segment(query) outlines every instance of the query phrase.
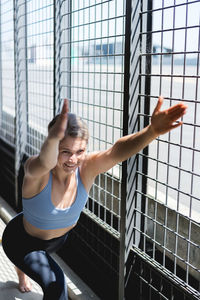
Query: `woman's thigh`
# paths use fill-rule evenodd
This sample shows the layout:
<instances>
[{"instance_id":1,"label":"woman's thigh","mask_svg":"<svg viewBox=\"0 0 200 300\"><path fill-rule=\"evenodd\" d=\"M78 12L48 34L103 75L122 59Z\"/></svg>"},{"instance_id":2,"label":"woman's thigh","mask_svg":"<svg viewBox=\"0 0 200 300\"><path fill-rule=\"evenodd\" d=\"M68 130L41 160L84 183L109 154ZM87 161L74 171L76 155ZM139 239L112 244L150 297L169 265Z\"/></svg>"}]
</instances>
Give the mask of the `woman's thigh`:
<instances>
[{"instance_id":1,"label":"woman's thigh","mask_svg":"<svg viewBox=\"0 0 200 300\"><path fill-rule=\"evenodd\" d=\"M54 250L54 248L58 248L59 244L63 244L66 238L65 236L59 239L55 239L51 241L43 241L39 239L32 237L25 232L22 219L24 215L20 214L10 221L3 233L2 242L3 248L6 254L11 261L21 270L34 280L41 286L43 290L46 295L54 295L54 299L67 299L67 293L65 281L64 274L62 270L59 266L48 253L48 249Z\"/></svg>"},{"instance_id":2,"label":"woman's thigh","mask_svg":"<svg viewBox=\"0 0 200 300\"><path fill-rule=\"evenodd\" d=\"M24 257L24 256L31 251L33 251L36 249L33 249L33 244L31 240L26 233L23 226L23 215L19 214L10 221L7 225L3 233L2 240L2 244L4 251L8 257L13 263L17 265L17 261L21 260L22 262Z\"/></svg>"}]
</instances>

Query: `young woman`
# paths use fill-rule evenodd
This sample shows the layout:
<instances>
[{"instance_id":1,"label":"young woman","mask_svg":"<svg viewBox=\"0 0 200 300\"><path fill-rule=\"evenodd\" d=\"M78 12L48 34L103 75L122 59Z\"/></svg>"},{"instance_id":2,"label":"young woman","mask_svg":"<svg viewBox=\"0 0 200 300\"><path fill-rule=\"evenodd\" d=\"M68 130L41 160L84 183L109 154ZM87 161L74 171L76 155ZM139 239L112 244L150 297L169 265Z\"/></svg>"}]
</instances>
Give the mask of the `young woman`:
<instances>
[{"instance_id":1,"label":"young woman","mask_svg":"<svg viewBox=\"0 0 200 300\"><path fill-rule=\"evenodd\" d=\"M151 124L139 132L122 137L110 148L104 151L95 152L87 154L86 149L89 136L87 129L83 121L75 115L68 112L68 102L65 100L60 114L51 121L48 128L48 135L41 149L39 155L29 158L26 162L24 179L22 189L23 212L14 217L5 228L2 241L3 247L6 254L16 267L17 272L19 279L19 287L22 292L29 291L31 287L27 275L37 282L42 287L44 294L44 299L67 300L67 289L63 272L49 254L59 249L66 240L68 233L76 224L87 200L89 191L97 175L108 170L118 163L124 161L141 150L161 134L163 134L181 125L182 122L174 123L186 113L186 106L181 103L175 105L164 111L160 110L163 102L163 98L159 97L158 102L151 118Z\"/></svg>"}]
</instances>

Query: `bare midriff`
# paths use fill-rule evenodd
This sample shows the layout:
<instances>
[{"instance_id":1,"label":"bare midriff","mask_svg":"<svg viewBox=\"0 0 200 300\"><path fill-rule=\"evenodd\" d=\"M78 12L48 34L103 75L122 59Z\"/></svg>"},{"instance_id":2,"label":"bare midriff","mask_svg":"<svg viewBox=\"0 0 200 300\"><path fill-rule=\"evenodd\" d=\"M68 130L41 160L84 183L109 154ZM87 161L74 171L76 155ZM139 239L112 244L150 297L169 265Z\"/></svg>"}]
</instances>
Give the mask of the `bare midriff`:
<instances>
[{"instance_id":1,"label":"bare midriff","mask_svg":"<svg viewBox=\"0 0 200 300\"><path fill-rule=\"evenodd\" d=\"M71 226L65 228L55 229L47 229L49 230L40 229L36 227L31 224L23 217L23 221L24 227L26 232L32 236L43 240L48 240L59 237L63 235L69 231L74 227L75 227L76 223Z\"/></svg>"}]
</instances>

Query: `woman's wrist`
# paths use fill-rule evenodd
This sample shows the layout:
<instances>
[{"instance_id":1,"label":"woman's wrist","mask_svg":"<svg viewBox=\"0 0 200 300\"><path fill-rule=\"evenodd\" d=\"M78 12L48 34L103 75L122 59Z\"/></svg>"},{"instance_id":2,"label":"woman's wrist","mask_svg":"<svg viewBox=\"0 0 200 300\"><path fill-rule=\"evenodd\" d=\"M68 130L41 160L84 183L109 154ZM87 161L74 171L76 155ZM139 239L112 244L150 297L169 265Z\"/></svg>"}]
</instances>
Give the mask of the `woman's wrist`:
<instances>
[{"instance_id":1,"label":"woman's wrist","mask_svg":"<svg viewBox=\"0 0 200 300\"><path fill-rule=\"evenodd\" d=\"M152 140L156 139L159 135L155 130L152 125L153 124L149 124L147 127L147 130L152 139Z\"/></svg>"},{"instance_id":2,"label":"woman's wrist","mask_svg":"<svg viewBox=\"0 0 200 300\"><path fill-rule=\"evenodd\" d=\"M46 140L51 143L59 143L62 139L57 136L56 136L49 134L48 135Z\"/></svg>"}]
</instances>

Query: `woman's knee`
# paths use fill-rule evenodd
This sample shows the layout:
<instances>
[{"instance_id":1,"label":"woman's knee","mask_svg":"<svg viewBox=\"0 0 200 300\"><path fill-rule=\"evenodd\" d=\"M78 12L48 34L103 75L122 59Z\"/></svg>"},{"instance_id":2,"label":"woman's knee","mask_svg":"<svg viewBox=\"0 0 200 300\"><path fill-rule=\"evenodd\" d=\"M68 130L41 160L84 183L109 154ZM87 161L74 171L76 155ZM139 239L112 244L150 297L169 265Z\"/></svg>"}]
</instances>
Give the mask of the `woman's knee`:
<instances>
[{"instance_id":1,"label":"woman's knee","mask_svg":"<svg viewBox=\"0 0 200 300\"><path fill-rule=\"evenodd\" d=\"M34 251L25 256L24 260L24 264L26 265L27 272L25 273L29 273L28 275L40 284L43 290L49 289L53 291L55 287L60 290L64 289L65 285L65 279L64 274L62 270L59 266L51 257L51 256L44 251Z\"/></svg>"}]
</instances>

